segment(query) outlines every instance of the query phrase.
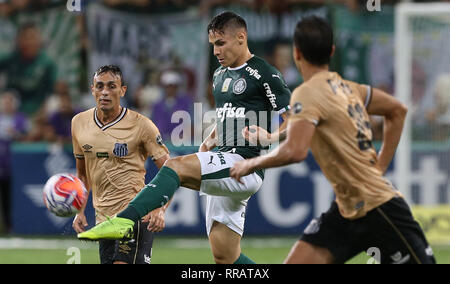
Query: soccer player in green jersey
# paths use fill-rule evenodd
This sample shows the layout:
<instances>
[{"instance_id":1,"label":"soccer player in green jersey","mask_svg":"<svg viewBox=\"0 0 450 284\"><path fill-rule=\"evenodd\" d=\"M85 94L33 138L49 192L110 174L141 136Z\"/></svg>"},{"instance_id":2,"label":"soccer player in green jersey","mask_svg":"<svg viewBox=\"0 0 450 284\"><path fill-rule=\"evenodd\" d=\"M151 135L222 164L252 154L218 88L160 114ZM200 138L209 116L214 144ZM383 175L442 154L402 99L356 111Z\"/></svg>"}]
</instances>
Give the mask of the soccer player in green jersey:
<instances>
[{"instance_id":1,"label":"soccer player in green jersey","mask_svg":"<svg viewBox=\"0 0 450 284\"><path fill-rule=\"evenodd\" d=\"M209 136L201 144L198 153L178 157L168 160L155 177L136 197L125 210L109 221L78 235L78 238L94 240L126 237L132 230L134 222L154 209L162 206L170 200L177 188L181 186L193 189L207 196L206 219L206 227L215 263L253 263L253 261L241 253L240 241L244 231L245 211L248 200L262 186L264 171L252 172L238 182L230 177L229 170L236 162L258 156L263 148L260 144L251 144L243 138L249 134L249 125L256 125L270 131L273 111L278 112L284 119L289 106L290 92L280 72L263 60L250 52L247 43L247 27L244 19L232 12L225 12L214 17L208 26L209 42L213 45L214 53L221 66L213 74L213 90L216 106L216 126ZM279 131L266 138L266 142L272 142L279 139L281 135Z\"/></svg>"}]
</instances>

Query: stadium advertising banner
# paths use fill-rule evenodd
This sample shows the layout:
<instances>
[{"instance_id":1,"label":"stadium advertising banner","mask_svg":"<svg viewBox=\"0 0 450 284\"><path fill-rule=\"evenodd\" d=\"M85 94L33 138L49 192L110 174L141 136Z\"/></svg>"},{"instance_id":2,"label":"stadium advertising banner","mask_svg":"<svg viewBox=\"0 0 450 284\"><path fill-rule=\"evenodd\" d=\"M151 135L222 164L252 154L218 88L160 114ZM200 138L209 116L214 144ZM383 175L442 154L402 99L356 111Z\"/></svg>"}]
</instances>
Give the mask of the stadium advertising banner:
<instances>
[{"instance_id":1,"label":"stadium advertising banner","mask_svg":"<svg viewBox=\"0 0 450 284\"><path fill-rule=\"evenodd\" d=\"M103 65L115 64L121 67L128 89L127 93L132 97L141 85L153 84L157 85L159 81L151 79L152 75L158 76L166 69L175 69L183 73L188 78L184 85L185 91L196 97L204 97L207 76L209 52L206 33L207 17L194 15L187 12L162 14L142 15L124 12L107 8L101 5L93 4L87 8L87 28L90 45L88 57L88 80L92 80L91 76L97 68Z\"/></svg>"},{"instance_id":2,"label":"stadium advertising banner","mask_svg":"<svg viewBox=\"0 0 450 284\"><path fill-rule=\"evenodd\" d=\"M314 217L318 216L328 208L334 196L330 185L321 172L311 155L304 162L286 167L267 170L262 188L249 201L246 213L246 235L299 235ZM63 172L75 172L75 163L70 146L66 149L46 144L30 145L16 144L13 149L13 194L12 199L13 233L22 234L59 234L70 235L75 234L71 226L72 218L59 218L47 211L43 202L42 189L47 179L53 174ZM431 209L415 209L414 213L423 226L425 231L430 233L430 242L435 235L441 243L445 242L450 243L450 227L448 190L450 186L448 178L450 169L449 164L438 162L443 155L414 153L416 164L413 169L417 179L412 181L412 194L405 193L405 196L411 196L415 204L426 206ZM201 235L205 234L204 207L205 200L197 192L181 188L175 194L171 204L166 212L166 230L160 234L182 234ZM170 148L173 156L195 152L194 147L187 148ZM147 183L156 174L157 170L153 163L148 163ZM90 206L87 215L89 224L94 225L94 214ZM392 169L387 175L391 179ZM427 175L426 180L420 178ZM450 155L450 151L444 154Z\"/></svg>"},{"instance_id":3,"label":"stadium advertising banner","mask_svg":"<svg viewBox=\"0 0 450 284\"><path fill-rule=\"evenodd\" d=\"M82 45L80 29L74 28L77 24L77 18L75 14L67 13L66 9L55 8L34 12L20 13L15 17L0 17L0 58L4 59L11 55L17 47L17 39L19 29L26 24L35 24L38 29L38 35L41 40L42 51L56 67L57 71L54 78L56 82L66 83L70 90L72 96L80 93L80 87L79 74L82 68L81 55ZM28 79L27 84L34 85L38 85L42 82L34 82L38 79L32 77ZM0 80L0 88L4 88L4 82Z\"/></svg>"}]
</instances>

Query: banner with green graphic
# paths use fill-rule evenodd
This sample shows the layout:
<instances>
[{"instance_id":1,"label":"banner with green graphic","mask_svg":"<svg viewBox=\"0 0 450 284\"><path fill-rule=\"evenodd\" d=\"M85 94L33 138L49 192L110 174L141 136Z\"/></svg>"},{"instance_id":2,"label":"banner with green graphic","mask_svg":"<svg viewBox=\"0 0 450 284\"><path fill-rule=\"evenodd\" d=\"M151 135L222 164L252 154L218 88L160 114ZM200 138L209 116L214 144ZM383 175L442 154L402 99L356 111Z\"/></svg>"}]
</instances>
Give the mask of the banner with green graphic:
<instances>
[{"instance_id":1,"label":"banner with green graphic","mask_svg":"<svg viewBox=\"0 0 450 284\"><path fill-rule=\"evenodd\" d=\"M351 12L348 8L341 6L335 6L333 9L333 19L336 43L335 64L335 70L342 75L346 79L382 88L390 92L393 90L394 62L394 8L386 5L383 8L383 13L373 12Z\"/></svg>"},{"instance_id":2,"label":"banner with green graphic","mask_svg":"<svg viewBox=\"0 0 450 284\"><path fill-rule=\"evenodd\" d=\"M64 7L58 7L56 8L42 10L34 12L22 12L13 17L5 18L0 18L0 57L4 58L13 53L16 46L16 38L18 30L20 26L28 23L34 23L39 29L43 44L42 48L51 61L55 63L57 71L55 81L63 81L69 85L70 91L73 96L78 96L80 89L80 75L82 71L81 49L82 47L80 30L77 26L77 15L73 13L69 13Z\"/></svg>"},{"instance_id":3,"label":"banner with green graphic","mask_svg":"<svg viewBox=\"0 0 450 284\"><path fill-rule=\"evenodd\" d=\"M100 5L93 4L89 6L86 14L88 35L91 44L88 59L88 74L93 74L99 66L107 64L115 64L121 66L128 88L127 93L132 96L141 85L152 84L156 85L160 82L151 78L159 76L163 70L175 69L184 75L184 90L196 98L204 97L206 86L207 70L209 54L206 29L207 21L205 17L187 12L162 14L140 15L110 9Z\"/></svg>"}]
</instances>

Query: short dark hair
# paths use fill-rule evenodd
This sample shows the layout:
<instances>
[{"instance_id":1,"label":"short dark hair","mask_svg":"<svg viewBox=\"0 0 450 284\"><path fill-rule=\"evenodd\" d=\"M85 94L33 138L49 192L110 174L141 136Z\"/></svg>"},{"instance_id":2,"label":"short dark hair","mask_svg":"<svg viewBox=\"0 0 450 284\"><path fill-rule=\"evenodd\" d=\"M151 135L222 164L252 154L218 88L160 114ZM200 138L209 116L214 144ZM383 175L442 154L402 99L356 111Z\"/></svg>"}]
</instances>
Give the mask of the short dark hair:
<instances>
[{"instance_id":1,"label":"short dark hair","mask_svg":"<svg viewBox=\"0 0 450 284\"><path fill-rule=\"evenodd\" d=\"M333 31L329 23L325 19L315 16L307 16L299 21L297 24L294 35L294 44L302 53L305 59L310 63L317 66L321 66L330 63L331 55L334 39Z\"/></svg>"},{"instance_id":2,"label":"short dark hair","mask_svg":"<svg viewBox=\"0 0 450 284\"><path fill-rule=\"evenodd\" d=\"M98 68L94 74L94 77L102 74L110 72L116 76L119 76L121 80L121 86L124 86L124 83L123 74L120 68L121 67L119 67L115 65L106 65Z\"/></svg>"},{"instance_id":3,"label":"short dark hair","mask_svg":"<svg viewBox=\"0 0 450 284\"><path fill-rule=\"evenodd\" d=\"M242 17L235 13L230 11L226 11L219 14L214 17L209 24L207 28L208 33L212 32L216 32L223 33L226 28L231 27L244 28L246 32L247 30L247 26L246 22Z\"/></svg>"}]
</instances>

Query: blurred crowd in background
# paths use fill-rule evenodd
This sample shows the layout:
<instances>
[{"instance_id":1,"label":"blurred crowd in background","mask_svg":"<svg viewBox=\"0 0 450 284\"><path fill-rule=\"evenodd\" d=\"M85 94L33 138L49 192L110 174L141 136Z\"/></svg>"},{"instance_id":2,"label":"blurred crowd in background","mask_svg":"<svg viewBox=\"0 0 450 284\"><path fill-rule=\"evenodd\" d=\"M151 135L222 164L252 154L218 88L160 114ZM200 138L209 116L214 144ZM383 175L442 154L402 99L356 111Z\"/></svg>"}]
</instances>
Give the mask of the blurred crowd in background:
<instances>
[{"instance_id":1,"label":"blurred crowd in background","mask_svg":"<svg viewBox=\"0 0 450 284\"><path fill-rule=\"evenodd\" d=\"M224 9L231 9L243 13L249 25L249 41L251 51L267 60L281 71L292 90L303 81L292 61L292 46L290 38L297 19L310 12L327 16L340 29L336 34L338 51L331 67L346 78L377 87L395 94L393 72L393 5L401 1L381 1L383 13L368 13L365 0L119 0L81 0L81 12L68 12L66 0L0 0L0 182L2 188L9 187L10 163L10 146L13 141L32 142L54 142L71 143L71 118L79 112L95 106L90 90L93 71L101 65L116 64L123 68L129 88L123 104L150 117L159 128L164 139L170 141L170 134L176 125L171 122L171 115L179 109L193 114L193 102L203 102L203 112L215 108L211 90L211 73L219 66L207 43L206 24L212 16ZM426 68L418 61L413 63L413 107L412 115L418 120L416 135L417 139L430 139L434 141L443 141L449 138L448 133L441 130L431 133L429 124L450 124L449 97L450 75L443 74L432 88L426 86ZM375 139L382 139L381 119L374 118L372 122Z\"/></svg>"}]
</instances>

